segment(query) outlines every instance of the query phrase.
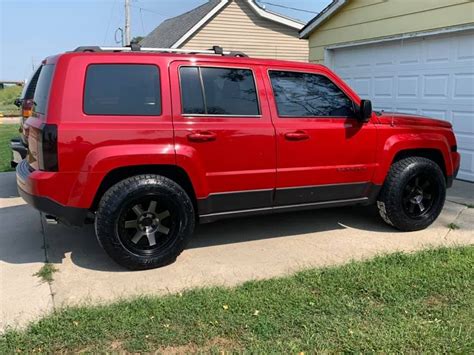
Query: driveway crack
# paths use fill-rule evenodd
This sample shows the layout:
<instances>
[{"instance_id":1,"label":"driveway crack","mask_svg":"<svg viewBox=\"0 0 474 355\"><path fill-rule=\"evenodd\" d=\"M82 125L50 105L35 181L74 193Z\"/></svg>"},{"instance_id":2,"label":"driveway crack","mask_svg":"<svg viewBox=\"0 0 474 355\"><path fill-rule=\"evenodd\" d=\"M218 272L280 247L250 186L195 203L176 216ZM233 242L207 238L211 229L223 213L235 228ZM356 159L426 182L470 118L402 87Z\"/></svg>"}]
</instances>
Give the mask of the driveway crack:
<instances>
[{"instance_id":1,"label":"driveway crack","mask_svg":"<svg viewBox=\"0 0 474 355\"><path fill-rule=\"evenodd\" d=\"M457 221L464 211L468 209L465 205L462 206L464 206L457 214L451 223L455 223ZM453 229L449 228L448 229L448 230L444 237L442 238L445 240L447 240L449 235ZM462 205L461 203L460 205Z\"/></svg>"},{"instance_id":2,"label":"driveway crack","mask_svg":"<svg viewBox=\"0 0 474 355\"><path fill-rule=\"evenodd\" d=\"M48 245L47 241L46 232L44 224L44 219L41 212L39 212L40 218L41 227L41 231L43 238L43 246L45 261L46 264L49 263L48 249ZM53 310L54 313L56 311L56 307L55 298L52 286L52 281L47 281L51 298Z\"/></svg>"}]
</instances>

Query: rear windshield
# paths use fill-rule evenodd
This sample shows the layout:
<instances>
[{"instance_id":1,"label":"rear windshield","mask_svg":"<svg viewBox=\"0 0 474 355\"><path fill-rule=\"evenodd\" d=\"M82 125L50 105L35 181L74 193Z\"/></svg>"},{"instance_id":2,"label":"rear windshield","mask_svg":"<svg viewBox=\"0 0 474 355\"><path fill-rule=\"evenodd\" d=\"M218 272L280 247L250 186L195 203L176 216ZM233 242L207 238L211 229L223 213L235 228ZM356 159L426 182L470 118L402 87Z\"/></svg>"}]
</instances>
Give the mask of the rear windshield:
<instances>
[{"instance_id":1,"label":"rear windshield","mask_svg":"<svg viewBox=\"0 0 474 355\"><path fill-rule=\"evenodd\" d=\"M161 104L160 81L159 71L157 65L135 64L95 64L89 66L87 70L84 97L84 113L91 115L161 115Z\"/></svg>"},{"instance_id":2,"label":"rear windshield","mask_svg":"<svg viewBox=\"0 0 474 355\"><path fill-rule=\"evenodd\" d=\"M36 86L36 90L34 92L34 112L42 114L45 114L46 112L48 101L54 69L54 64L49 64L43 66L39 75L38 81Z\"/></svg>"}]
</instances>

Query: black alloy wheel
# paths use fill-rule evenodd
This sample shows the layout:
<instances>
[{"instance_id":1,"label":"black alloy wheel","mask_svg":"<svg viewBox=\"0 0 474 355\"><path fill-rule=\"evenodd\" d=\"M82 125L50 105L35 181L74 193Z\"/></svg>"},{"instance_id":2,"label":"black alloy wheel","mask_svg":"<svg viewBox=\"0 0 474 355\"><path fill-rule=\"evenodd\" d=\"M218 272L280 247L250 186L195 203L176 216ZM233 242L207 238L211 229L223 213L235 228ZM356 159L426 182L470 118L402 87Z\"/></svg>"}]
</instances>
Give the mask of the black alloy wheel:
<instances>
[{"instance_id":1,"label":"black alloy wheel","mask_svg":"<svg viewBox=\"0 0 474 355\"><path fill-rule=\"evenodd\" d=\"M176 226L179 222L174 206L170 205L165 201L158 201L157 196L146 196L129 203L124 207L119 217L118 230L119 237L124 246L130 251L139 255L147 256L152 255L169 246L175 238L175 234L177 230Z\"/></svg>"},{"instance_id":2,"label":"black alloy wheel","mask_svg":"<svg viewBox=\"0 0 474 355\"><path fill-rule=\"evenodd\" d=\"M402 199L402 203L404 211L409 217L417 219L430 212L438 196L436 188L435 190L435 180L426 174L420 174L411 179L405 186Z\"/></svg>"}]
</instances>

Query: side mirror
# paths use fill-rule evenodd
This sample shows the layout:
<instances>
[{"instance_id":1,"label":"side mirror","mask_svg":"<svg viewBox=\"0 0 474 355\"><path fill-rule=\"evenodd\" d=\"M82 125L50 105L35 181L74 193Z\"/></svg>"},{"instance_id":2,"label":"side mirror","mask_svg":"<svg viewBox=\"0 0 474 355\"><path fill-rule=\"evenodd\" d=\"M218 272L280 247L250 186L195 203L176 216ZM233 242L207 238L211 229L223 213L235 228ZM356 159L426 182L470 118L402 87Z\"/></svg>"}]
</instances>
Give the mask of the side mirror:
<instances>
[{"instance_id":1,"label":"side mirror","mask_svg":"<svg viewBox=\"0 0 474 355\"><path fill-rule=\"evenodd\" d=\"M358 119L362 122L366 122L369 120L372 115L372 105L370 100L361 100L360 105Z\"/></svg>"},{"instance_id":2,"label":"side mirror","mask_svg":"<svg viewBox=\"0 0 474 355\"><path fill-rule=\"evenodd\" d=\"M21 107L22 103L22 100L20 98L16 98L14 101L14 105L18 107Z\"/></svg>"}]
</instances>

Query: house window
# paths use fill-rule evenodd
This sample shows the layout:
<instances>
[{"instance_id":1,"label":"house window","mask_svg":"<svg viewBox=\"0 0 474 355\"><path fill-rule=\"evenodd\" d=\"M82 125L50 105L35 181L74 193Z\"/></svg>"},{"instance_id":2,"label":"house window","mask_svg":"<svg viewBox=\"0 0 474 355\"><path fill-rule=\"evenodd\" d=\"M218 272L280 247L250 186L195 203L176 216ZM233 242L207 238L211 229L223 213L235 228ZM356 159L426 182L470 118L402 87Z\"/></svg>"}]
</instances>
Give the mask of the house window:
<instances>
[{"instance_id":1,"label":"house window","mask_svg":"<svg viewBox=\"0 0 474 355\"><path fill-rule=\"evenodd\" d=\"M193 115L194 114L236 116L258 116L260 113L255 83L252 71L248 69L214 68L205 67L180 67L180 74L183 114Z\"/></svg>"},{"instance_id":2,"label":"house window","mask_svg":"<svg viewBox=\"0 0 474 355\"><path fill-rule=\"evenodd\" d=\"M354 116L354 106L352 100L328 78L322 75L308 73L281 71L270 71L269 73L272 85L279 116L284 117L350 117Z\"/></svg>"},{"instance_id":3,"label":"house window","mask_svg":"<svg viewBox=\"0 0 474 355\"><path fill-rule=\"evenodd\" d=\"M161 100L159 71L157 66L153 65L117 64L95 64L89 66L87 70L84 97L84 113L91 115L118 115L151 116L161 114Z\"/></svg>"}]
</instances>

